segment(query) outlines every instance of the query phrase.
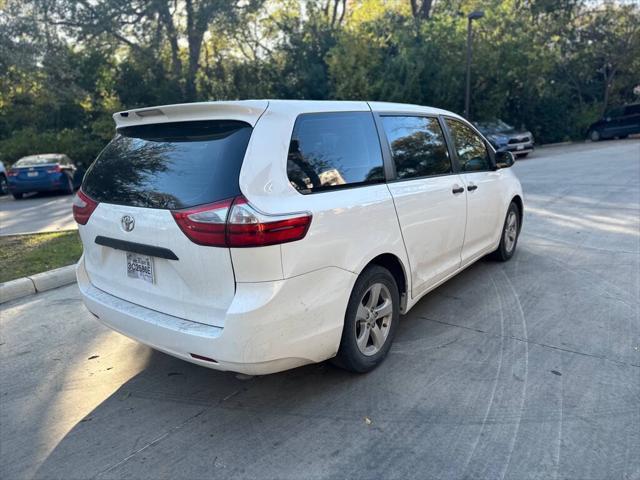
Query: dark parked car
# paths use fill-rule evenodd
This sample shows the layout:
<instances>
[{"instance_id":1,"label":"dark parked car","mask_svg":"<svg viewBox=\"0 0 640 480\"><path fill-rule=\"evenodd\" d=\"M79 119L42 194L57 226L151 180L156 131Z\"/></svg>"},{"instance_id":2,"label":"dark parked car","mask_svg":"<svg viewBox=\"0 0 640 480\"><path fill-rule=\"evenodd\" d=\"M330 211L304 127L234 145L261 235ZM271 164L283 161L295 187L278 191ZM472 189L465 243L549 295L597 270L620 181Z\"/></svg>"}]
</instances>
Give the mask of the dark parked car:
<instances>
[{"instance_id":1,"label":"dark parked car","mask_svg":"<svg viewBox=\"0 0 640 480\"><path fill-rule=\"evenodd\" d=\"M77 169L68 156L63 154L41 154L24 157L19 160L7 171L8 189L15 199L21 199L26 192L57 191L72 194L78 185Z\"/></svg>"},{"instance_id":2,"label":"dark parked car","mask_svg":"<svg viewBox=\"0 0 640 480\"><path fill-rule=\"evenodd\" d=\"M9 192L8 191L8 187L5 168L2 162L0 162L0 195L4 195Z\"/></svg>"},{"instance_id":3,"label":"dark parked car","mask_svg":"<svg viewBox=\"0 0 640 480\"><path fill-rule=\"evenodd\" d=\"M525 156L534 150L534 138L530 131L518 130L499 119L495 120L476 122L476 126L490 142L497 151L509 151L513 153L517 156Z\"/></svg>"},{"instance_id":4,"label":"dark parked car","mask_svg":"<svg viewBox=\"0 0 640 480\"><path fill-rule=\"evenodd\" d=\"M615 108L609 111L599 120L591 125L588 130L588 137L593 141L598 141L602 139L621 138L625 138L631 134L640 133L640 103Z\"/></svg>"}]
</instances>

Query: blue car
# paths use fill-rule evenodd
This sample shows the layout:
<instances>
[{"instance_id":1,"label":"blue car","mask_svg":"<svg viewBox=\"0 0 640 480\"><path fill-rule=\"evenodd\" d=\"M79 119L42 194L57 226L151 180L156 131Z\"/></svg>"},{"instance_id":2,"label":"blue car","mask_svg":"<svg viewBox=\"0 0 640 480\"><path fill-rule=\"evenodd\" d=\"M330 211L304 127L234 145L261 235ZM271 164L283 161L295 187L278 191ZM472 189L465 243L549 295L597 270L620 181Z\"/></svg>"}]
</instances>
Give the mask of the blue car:
<instances>
[{"instance_id":1,"label":"blue car","mask_svg":"<svg viewBox=\"0 0 640 480\"><path fill-rule=\"evenodd\" d=\"M67 155L61 154L41 154L24 157L17 161L7 173L8 187L9 191L16 200L21 199L25 193L32 192L57 191L73 195L76 184L77 169Z\"/></svg>"}]
</instances>

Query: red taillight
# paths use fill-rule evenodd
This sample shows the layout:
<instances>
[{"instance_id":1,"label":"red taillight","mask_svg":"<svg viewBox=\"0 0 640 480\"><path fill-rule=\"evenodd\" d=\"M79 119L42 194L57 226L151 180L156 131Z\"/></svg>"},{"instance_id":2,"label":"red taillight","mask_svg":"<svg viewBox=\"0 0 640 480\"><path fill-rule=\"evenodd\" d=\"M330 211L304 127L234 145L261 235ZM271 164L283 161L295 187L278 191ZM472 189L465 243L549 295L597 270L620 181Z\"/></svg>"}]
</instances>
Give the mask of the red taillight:
<instances>
[{"instance_id":1,"label":"red taillight","mask_svg":"<svg viewBox=\"0 0 640 480\"><path fill-rule=\"evenodd\" d=\"M311 222L311 214L269 215L261 213L251 206L243 196L195 208L172 212L174 218L181 229L193 242L202 245L234 248L255 247L279 244L299 240L305 237Z\"/></svg>"},{"instance_id":2,"label":"red taillight","mask_svg":"<svg viewBox=\"0 0 640 480\"><path fill-rule=\"evenodd\" d=\"M234 202L227 223L227 243L229 247L247 247L264 246L284 243L302 239L306 234L311 221L311 214L299 214L271 216L262 214L253 208L244 197L238 197Z\"/></svg>"},{"instance_id":3,"label":"red taillight","mask_svg":"<svg viewBox=\"0 0 640 480\"><path fill-rule=\"evenodd\" d=\"M7 176L12 177L18 176L18 171L14 170L8 170L7 172Z\"/></svg>"},{"instance_id":4,"label":"red taillight","mask_svg":"<svg viewBox=\"0 0 640 480\"><path fill-rule=\"evenodd\" d=\"M172 211L173 216L178 225L188 238L194 242L201 245L225 247L226 221L233 199L226 200L185 210Z\"/></svg>"},{"instance_id":5,"label":"red taillight","mask_svg":"<svg viewBox=\"0 0 640 480\"><path fill-rule=\"evenodd\" d=\"M82 190L79 190L74 198L72 205L74 219L78 224L85 225L88 221L91 215L98 205L98 202L96 202L85 194Z\"/></svg>"},{"instance_id":6,"label":"red taillight","mask_svg":"<svg viewBox=\"0 0 640 480\"><path fill-rule=\"evenodd\" d=\"M63 170L62 169L60 165L56 165L52 167L51 167L46 170L47 173L59 173Z\"/></svg>"}]
</instances>

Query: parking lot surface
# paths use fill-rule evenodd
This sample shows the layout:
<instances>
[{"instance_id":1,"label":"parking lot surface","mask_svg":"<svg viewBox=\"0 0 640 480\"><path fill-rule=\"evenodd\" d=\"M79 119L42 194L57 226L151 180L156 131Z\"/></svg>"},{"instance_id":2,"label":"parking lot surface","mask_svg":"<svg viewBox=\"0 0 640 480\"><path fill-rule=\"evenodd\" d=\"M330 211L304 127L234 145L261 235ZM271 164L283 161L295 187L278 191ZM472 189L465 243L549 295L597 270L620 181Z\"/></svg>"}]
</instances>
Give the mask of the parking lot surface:
<instances>
[{"instance_id":1,"label":"parking lot surface","mask_svg":"<svg viewBox=\"0 0 640 480\"><path fill-rule=\"evenodd\" d=\"M0 235L9 235L39 232L53 232L63 230L78 229L71 212L73 195L52 193L39 193L41 194L30 195L20 200L14 200L9 194L0 198Z\"/></svg>"},{"instance_id":2,"label":"parking lot surface","mask_svg":"<svg viewBox=\"0 0 640 480\"><path fill-rule=\"evenodd\" d=\"M640 140L628 140L548 148L515 165L526 193L524 226L516 256L505 264L482 260L427 296L401 322L395 343L385 363L367 375L352 375L327 364L313 365L271 376L247 378L194 366L144 347L101 326L82 306L75 284L2 306L0 349L0 478L213 478L520 479L537 478L637 480L640 473Z\"/></svg>"}]
</instances>

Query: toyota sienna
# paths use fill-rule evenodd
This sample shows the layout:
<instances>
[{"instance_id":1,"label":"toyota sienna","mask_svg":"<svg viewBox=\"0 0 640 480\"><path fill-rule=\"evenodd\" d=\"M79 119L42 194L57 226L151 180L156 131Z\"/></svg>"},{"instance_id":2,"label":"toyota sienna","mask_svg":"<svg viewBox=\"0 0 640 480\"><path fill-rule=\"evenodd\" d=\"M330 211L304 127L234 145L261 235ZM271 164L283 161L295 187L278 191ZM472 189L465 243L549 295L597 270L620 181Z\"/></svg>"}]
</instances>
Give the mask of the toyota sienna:
<instances>
[{"instance_id":1,"label":"toyota sienna","mask_svg":"<svg viewBox=\"0 0 640 480\"><path fill-rule=\"evenodd\" d=\"M329 359L351 371L366 372L378 365L389 351L401 315L406 313L427 293L488 253L505 262L514 255L524 213L521 185L510 167L514 161L511 152L497 152L468 121L451 112L422 106L372 102L266 101L184 103L115 113L116 135L89 168L72 206L85 250L77 268L78 283L87 307L106 326L161 351L205 367L251 374L266 374Z\"/></svg>"}]
</instances>

